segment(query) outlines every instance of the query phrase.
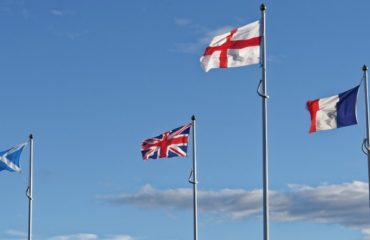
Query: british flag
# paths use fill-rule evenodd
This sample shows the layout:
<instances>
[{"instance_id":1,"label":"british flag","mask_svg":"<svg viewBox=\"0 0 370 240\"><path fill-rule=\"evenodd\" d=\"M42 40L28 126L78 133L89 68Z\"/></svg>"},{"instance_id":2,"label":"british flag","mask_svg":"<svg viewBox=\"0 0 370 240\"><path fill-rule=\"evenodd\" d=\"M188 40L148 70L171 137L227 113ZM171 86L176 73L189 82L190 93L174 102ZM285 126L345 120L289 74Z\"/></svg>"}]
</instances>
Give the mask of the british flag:
<instances>
[{"instance_id":1,"label":"british flag","mask_svg":"<svg viewBox=\"0 0 370 240\"><path fill-rule=\"evenodd\" d=\"M168 131L156 137L144 140L141 146L141 150L142 154L144 160L148 160L150 158L155 159L160 158L181 157L185 157L187 154L187 147L190 130L192 123L185 125L170 131Z\"/></svg>"}]
</instances>

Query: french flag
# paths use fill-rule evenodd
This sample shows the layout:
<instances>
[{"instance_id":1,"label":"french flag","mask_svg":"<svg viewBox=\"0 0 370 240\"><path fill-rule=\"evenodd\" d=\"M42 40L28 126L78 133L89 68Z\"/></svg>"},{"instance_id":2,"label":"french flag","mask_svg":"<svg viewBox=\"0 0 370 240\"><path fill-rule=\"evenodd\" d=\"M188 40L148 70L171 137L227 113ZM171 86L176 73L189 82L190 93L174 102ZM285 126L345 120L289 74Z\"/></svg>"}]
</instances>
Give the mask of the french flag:
<instances>
[{"instance_id":1,"label":"french flag","mask_svg":"<svg viewBox=\"0 0 370 240\"><path fill-rule=\"evenodd\" d=\"M307 101L307 108L310 113L311 117L311 122L310 133L323 130L329 130L352 125L357 124L356 111L356 107L357 95L360 85L359 85L349 90L334 96L313 100Z\"/></svg>"}]
</instances>

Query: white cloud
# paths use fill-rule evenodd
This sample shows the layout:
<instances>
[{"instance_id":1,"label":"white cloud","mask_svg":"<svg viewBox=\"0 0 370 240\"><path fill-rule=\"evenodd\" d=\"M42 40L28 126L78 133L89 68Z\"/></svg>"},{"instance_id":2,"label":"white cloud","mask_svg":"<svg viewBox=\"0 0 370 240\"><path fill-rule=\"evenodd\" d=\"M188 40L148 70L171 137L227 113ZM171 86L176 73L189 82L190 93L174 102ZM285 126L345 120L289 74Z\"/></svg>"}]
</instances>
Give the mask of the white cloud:
<instances>
[{"instance_id":1,"label":"white cloud","mask_svg":"<svg viewBox=\"0 0 370 240\"><path fill-rule=\"evenodd\" d=\"M202 26L192 23L192 21L188 19L184 19L179 18L175 19L175 24L180 27L185 27L191 29L198 37L194 42L180 43L176 43L174 49L171 50L175 52L188 53L194 53L201 54L204 49L208 46L212 39L212 38L216 36L227 32L231 30L233 28L230 26L223 26L216 29L210 30Z\"/></svg>"},{"instance_id":2,"label":"white cloud","mask_svg":"<svg viewBox=\"0 0 370 240\"><path fill-rule=\"evenodd\" d=\"M70 10L64 10L52 9L51 11L50 9L50 14L57 17L61 17L72 14L72 11Z\"/></svg>"},{"instance_id":3,"label":"white cloud","mask_svg":"<svg viewBox=\"0 0 370 240\"><path fill-rule=\"evenodd\" d=\"M273 63L279 63L277 64L284 62L287 57L283 55L275 55L269 54L267 57L267 61Z\"/></svg>"},{"instance_id":4,"label":"white cloud","mask_svg":"<svg viewBox=\"0 0 370 240\"><path fill-rule=\"evenodd\" d=\"M11 229L7 230L6 229L5 233L8 239L15 239L22 240L26 240L28 235L27 234L27 233L22 231Z\"/></svg>"},{"instance_id":5,"label":"white cloud","mask_svg":"<svg viewBox=\"0 0 370 240\"><path fill-rule=\"evenodd\" d=\"M367 237L370 232L370 225L368 219L369 212L368 201L368 183L355 181L351 183L335 184L330 185L326 184L314 187L303 185L289 185L289 190L284 192L270 191L270 216L273 221L287 222L290 221L311 221L319 223L333 224L337 224L354 229L359 230ZM232 219L244 219L261 214L262 208L262 192L260 189L249 191L242 189L224 189L217 191L199 191L198 196L199 208L201 212L216 214L221 216L225 215ZM160 208L172 210L192 209L192 190L187 188L163 190L158 190L147 184L135 194L122 194L117 196L105 197L103 199L109 202L120 205L132 205L143 208Z\"/></svg>"},{"instance_id":6,"label":"white cloud","mask_svg":"<svg viewBox=\"0 0 370 240\"><path fill-rule=\"evenodd\" d=\"M31 11L27 7L26 1L22 0L7 0L5 1L0 1L0 14L3 13L10 14L8 15L15 16L20 16L26 20L28 20L31 16Z\"/></svg>"},{"instance_id":7,"label":"white cloud","mask_svg":"<svg viewBox=\"0 0 370 240\"><path fill-rule=\"evenodd\" d=\"M20 12L21 16L25 19L29 19L31 16L31 14L30 10L24 8L20 10Z\"/></svg>"},{"instance_id":8,"label":"white cloud","mask_svg":"<svg viewBox=\"0 0 370 240\"><path fill-rule=\"evenodd\" d=\"M108 237L103 239L104 240L133 240L135 239L131 236L127 235L112 235Z\"/></svg>"},{"instance_id":9,"label":"white cloud","mask_svg":"<svg viewBox=\"0 0 370 240\"><path fill-rule=\"evenodd\" d=\"M49 240L135 240L135 238L131 236L127 235L111 235L103 237L99 237L98 235L91 233L77 233L79 234L63 235L55 236L48 239Z\"/></svg>"},{"instance_id":10,"label":"white cloud","mask_svg":"<svg viewBox=\"0 0 370 240\"><path fill-rule=\"evenodd\" d=\"M180 18L175 18L175 23L177 26L181 26L181 27L185 26L189 26L192 22L190 19Z\"/></svg>"},{"instance_id":11,"label":"white cloud","mask_svg":"<svg viewBox=\"0 0 370 240\"><path fill-rule=\"evenodd\" d=\"M67 235L63 235L55 236L48 239L50 240L97 240L99 239L97 235L96 234L86 233L80 233L78 234Z\"/></svg>"},{"instance_id":12,"label":"white cloud","mask_svg":"<svg viewBox=\"0 0 370 240\"><path fill-rule=\"evenodd\" d=\"M48 28L50 29L49 30L53 35L71 40L75 40L87 34L88 34L88 30L80 30L72 32L73 31L62 31L57 29L53 26L52 26Z\"/></svg>"}]
</instances>

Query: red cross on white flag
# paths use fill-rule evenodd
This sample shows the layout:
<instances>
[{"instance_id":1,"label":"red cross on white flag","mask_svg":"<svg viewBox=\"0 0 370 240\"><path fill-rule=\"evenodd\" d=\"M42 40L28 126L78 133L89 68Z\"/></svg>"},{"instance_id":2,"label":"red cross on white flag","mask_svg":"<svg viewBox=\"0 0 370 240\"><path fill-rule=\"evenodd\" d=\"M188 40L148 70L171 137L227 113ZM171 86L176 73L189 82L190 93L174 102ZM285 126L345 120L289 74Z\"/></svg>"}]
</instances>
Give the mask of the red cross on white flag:
<instances>
[{"instance_id":1,"label":"red cross on white flag","mask_svg":"<svg viewBox=\"0 0 370 240\"><path fill-rule=\"evenodd\" d=\"M203 55L200 59L203 69L207 72L213 68L223 68L236 67L260 63L260 46L261 42L260 25L260 21L256 21L249 24L233 30L231 32L216 36L212 40L210 44L206 49Z\"/></svg>"}]
</instances>

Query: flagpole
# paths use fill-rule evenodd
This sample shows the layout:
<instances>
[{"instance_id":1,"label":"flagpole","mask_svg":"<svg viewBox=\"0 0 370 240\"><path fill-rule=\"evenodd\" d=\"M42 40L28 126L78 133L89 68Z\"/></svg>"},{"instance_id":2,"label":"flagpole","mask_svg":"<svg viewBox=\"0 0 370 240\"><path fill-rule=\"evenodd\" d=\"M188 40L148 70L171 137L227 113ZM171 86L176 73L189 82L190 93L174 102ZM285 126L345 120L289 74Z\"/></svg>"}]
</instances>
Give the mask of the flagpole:
<instances>
[{"instance_id":1,"label":"flagpole","mask_svg":"<svg viewBox=\"0 0 370 240\"><path fill-rule=\"evenodd\" d=\"M192 184L193 184L193 207L194 227L194 240L198 240L198 233L197 214L197 185L198 183L197 178L197 174L196 155L196 119L194 115L191 117L192 123L192 145L193 149L192 153L193 157L193 164L192 175L193 175L191 180L188 181Z\"/></svg>"},{"instance_id":2,"label":"flagpole","mask_svg":"<svg viewBox=\"0 0 370 240\"><path fill-rule=\"evenodd\" d=\"M268 188L269 190L268 183L268 145L267 122L268 124L267 117L267 102L268 98L267 89L266 66L266 9L267 9L265 4L261 4L260 6L262 21L262 81L262 109L263 131L262 135L263 143L263 218L264 240L269 240L269 209Z\"/></svg>"},{"instance_id":3,"label":"flagpole","mask_svg":"<svg viewBox=\"0 0 370 240\"><path fill-rule=\"evenodd\" d=\"M33 136L31 133L29 136L30 147L29 164L29 184L27 192L27 196L29 200L28 225L28 240L32 240L32 195L33 177Z\"/></svg>"},{"instance_id":4,"label":"flagpole","mask_svg":"<svg viewBox=\"0 0 370 240\"><path fill-rule=\"evenodd\" d=\"M370 156L369 152L370 148L369 142L370 136L369 117L368 95L368 67L365 65L364 64L362 69L364 73L364 77L363 75L365 86L364 85L365 97L366 115L366 142L365 140L366 147L366 151L368 159L368 172L369 184L368 182L369 188L369 210L370 208Z\"/></svg>"}]
</instances>

